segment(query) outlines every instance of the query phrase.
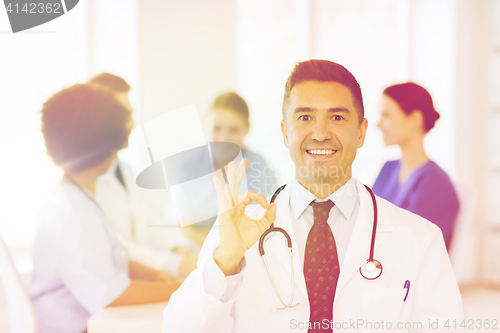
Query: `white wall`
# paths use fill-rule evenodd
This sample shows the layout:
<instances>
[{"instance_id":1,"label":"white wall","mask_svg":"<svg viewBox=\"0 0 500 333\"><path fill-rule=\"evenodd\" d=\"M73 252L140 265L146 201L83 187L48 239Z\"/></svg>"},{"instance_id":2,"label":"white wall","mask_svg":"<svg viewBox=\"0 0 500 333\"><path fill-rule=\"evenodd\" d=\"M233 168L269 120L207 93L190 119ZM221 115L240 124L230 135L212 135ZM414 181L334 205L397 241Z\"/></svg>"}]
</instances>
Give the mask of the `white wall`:
<instances>
[{"instance_id":1,"label":"white wall","mask_svg":"<svg viewBox=\"0 0 500 333\"><path fill-rule=\"evenodd\" d=\"M479 82L478 109L474 114L478 119L480 131L478 135L478 158L479 198L478 211L480 234L480 239L481 271L484 282L500 285L500 263L497 259L500 255L500 216L498 205L500 198L500 109L500 2L496 0L481 1L478 8L481 19L479 27L479 73L480 71Z\"/></svg>"},{"instance_id":2,"label":"white wall","mask_svg":"<svg viewBox=\"0 0 500 333\"><path fill-rule=\"evenodd\" d=\"M285 82L296 62L301 61L300 36L300 29L305 28L299 25L299 18L301 13L297 12L296 3L288 0L279 0L270 2L265 0L238 0L238 51L237 55L238 85L238 90L246 100L250 109L251 130L245 142L250 149L263 155L268 164L272 166L277 175L279 184L286 182L295 175L294 167L287 150L283 143L280 124L282 112L282 105Z\"/></svg>"},{"instance_id":3,"label":"white wall","mask_svg":"<svg viewBox=\"0 0 500 333\"><path fill-rule=\"evenodd\" d=\"M236 4L234 0L198 1L194 0L176 1L152 1L137 1L138 15L139 59L138 65L139 73L141 122L147 121L162 112L192 104L196 105L201 115L207 110L215 96L228 90L234 90L236 85Z\"/></svg>"},{"instance_id":4,"label":"white wall","mask_svg":"<svg viewBox=\"0 0 500 333\"><path fill-rule=\"evenodd\" d=\"M79 81L85 80L87 74L85 40L86 42L85 1L81 1L73 10L62 16L41 26L15 34L11 33L6 11L0 10L0 129L0 205L1 209L0 229L5 240L9 245L27 243L32 241L39 208L46 195L53 187L61 175L61 171L54 167L50 159L46 155L44 142L41 132L40 111L43 103L54 93Z\"/></svg>"},{"instance_id":5,"label":"white wall","mask_svg":"<svg viewBox=\"0 0 500 333\"><path fill-rule=\"evenodd\" d=\"M454 131L452 138L455 148L454 160L455 180L471 190L473 194L477 195L481 193L479 178L480 157L481 153L479 149L482 145L481 134L481 108L479 95L480 89L480 64L479 60L480 50L480 35L481 37L479 2L472 0L456 1L455 14L456 12L454 37L455 45L454 55L455 59L454 69L456 80L453 86L455 90ZM461 258L460 263L456 269L456 276L458 281L463 284L472 283L481 278L480 268L482 263L482 257L478 247L481 238L480 225L483 218L477 204L469 231L465 235L465 243L460 253ZM468 204L474 199L470 198Z\"/></svg>"},{"instance_id":6,"label":"white wall","mask_svg":"<svg viewBox=\"0 0 500 333\"><path fill-rule=\"evenodd\" d=\"M138 84L138 38L137 15L137 7L136 0L86 0L87 6L87 29L88 37L85 45L88 58L87 62L89 78L104 72L108 72L123 78L130 84L132 88L129 94L132 104L136 109L139 104L138 97L139 93ZM133 116L138 118L138 112Z\"/></svg>"},{"instance_id":7,"label":"white wall","mask_svg":"<svg viewBox=\"0 0 500 333\"><path fill-rule=\"evenodd\" d=\"M440 114L440 118L437 122L435 128L425 137L425 148L430 158L434 160L453 177L456 173L455 163L454 128L456 108L456 30L456 0L411 0L409 8L410 12L409 79L425 87L431 94L436 109Z\"/></svg>"}]
</instances>

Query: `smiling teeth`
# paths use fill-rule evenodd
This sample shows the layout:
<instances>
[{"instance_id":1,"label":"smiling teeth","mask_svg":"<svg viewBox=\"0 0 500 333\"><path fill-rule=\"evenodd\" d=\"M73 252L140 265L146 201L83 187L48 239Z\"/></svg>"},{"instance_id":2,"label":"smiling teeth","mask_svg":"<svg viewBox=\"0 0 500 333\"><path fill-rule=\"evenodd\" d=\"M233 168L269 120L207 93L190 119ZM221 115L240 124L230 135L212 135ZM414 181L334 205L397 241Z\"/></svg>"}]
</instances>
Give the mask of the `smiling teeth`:
<instances>
[{"instance_id":1,"label":"smiling teeth","mask_svg":"<svg viewBox=\"0 0 500 333\"><path fill-rule=\"evenodd\" d=\"M308 152L311 154L323 155L332 154L334 153L334 150L309 150Z\"/></svg>"}]
</instances>

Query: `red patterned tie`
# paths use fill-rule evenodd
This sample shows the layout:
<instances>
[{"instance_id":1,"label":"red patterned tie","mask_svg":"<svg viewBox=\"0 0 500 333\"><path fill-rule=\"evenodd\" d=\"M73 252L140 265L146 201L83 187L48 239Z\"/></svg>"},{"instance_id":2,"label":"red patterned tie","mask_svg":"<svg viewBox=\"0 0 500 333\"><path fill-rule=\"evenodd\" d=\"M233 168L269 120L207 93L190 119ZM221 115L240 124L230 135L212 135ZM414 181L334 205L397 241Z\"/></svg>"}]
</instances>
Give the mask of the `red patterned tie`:
<instances>
[{"instance_id":1,"label":"red patterned tie","mask_svg":"<svg viewBox=\"0 0 500 333\"><path fill-rule=\"evenodd\" d=\"M310 202L314 212L314 224L307 237L304 260L304 273L310 306L310 320L312 329L309 329L308 333L319 332L333 332L331 322L333 318L333 302L340 270L335 240L332 232L327 222L330 211L334 204L330 199L324 202Z\"/></svg>"}]
</instances>

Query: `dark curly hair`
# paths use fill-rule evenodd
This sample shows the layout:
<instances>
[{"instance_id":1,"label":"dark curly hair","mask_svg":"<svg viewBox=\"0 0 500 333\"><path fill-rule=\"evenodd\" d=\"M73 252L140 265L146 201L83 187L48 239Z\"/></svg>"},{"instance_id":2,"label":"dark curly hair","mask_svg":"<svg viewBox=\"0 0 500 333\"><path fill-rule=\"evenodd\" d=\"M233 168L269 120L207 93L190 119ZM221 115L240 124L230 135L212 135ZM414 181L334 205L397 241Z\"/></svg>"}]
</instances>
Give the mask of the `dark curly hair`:
<instances>
[{"instance_id":1,"label":"dark curly hair","mask_svg":"<svg viewBox=\"0 0 500 333\"><path fill-rule=\"evenodd\" d=\"M131 88L129 84L122 78L112 74L108 73L101 73L88 81L87 83L91 85L97 85L103 87L109 88L115 92L121 92L128 93Z\"/></svg>"},{"instance_id":2,"label":"dark curly hair","mask_svg":"<svg viewBox=\"0 0 500 333\"><path fill-rule=\"evenodd\" d=\"M87 85L77 84L55 94L45 102L41 111L42 117L42 129L48 154L56 165L67 171L82 171L95 166L106 159L116 150L120 149L126 140L129 133L126 125L131 119L130 111L120 102L116 98L112 91L108 89L101 89Z\"/></svg>"}]
</instances>

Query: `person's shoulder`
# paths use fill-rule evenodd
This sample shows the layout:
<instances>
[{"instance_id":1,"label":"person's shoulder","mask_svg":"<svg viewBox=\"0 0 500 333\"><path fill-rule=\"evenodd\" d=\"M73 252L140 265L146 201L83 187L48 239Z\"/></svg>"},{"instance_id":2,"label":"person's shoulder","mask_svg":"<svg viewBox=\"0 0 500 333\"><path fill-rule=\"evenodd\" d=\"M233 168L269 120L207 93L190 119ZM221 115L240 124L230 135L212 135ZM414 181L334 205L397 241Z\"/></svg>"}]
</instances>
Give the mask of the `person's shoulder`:
<instances>
[{"instance_id":1,"label":"person's shoulder","mask_svg":"<svg viewBox=\"0 0 500 333\"><path fill-rule=\"evenodd\" d=\"M380 171L378 178L383 179L396 172L398 172L397 171L399 167L399 160L390 160L385 163Z\"/></svg>"},{"instance_id":2,"label":"person's shoulder","mask_svg":"<svg viewBox=\"0 0 500 333\"><path fill-rule=\"evenodd\" d=\"M425 174L426 176L433 179L441 179L446 180L451 182L451 181L447 173L435 162L431 160L426 164Z\"/></svg>"},{"instance_id":3,"label":"person's shoulder","mask_svg":"<svg viewBox=\"0 0 500 333\"><path fill-rule=\"evenodd\" d=\"M85 194L85 190L78 187L72 184L62 184L57 190L57 198L60 204L59 208L65 217L65 228L71 228L77 225L84 229L92 229L99 224L93 223L89 221L100 220L98 221L105 220L104 215L97 203L92 198L91 194Z\"/></svg>"},{"instance_id":4,"label":"person's shoulder","mask_svg":"<svg viewBox=\"0 0 500 333\"><path fill-rule=\"evenodd\" d=\"M399 160L392 160L386 162L383 166L378 175L373 185L373 189L375 193L380 194L387 190L388 185L388 181L394 177L397 177L399 166Z\"/></svg>"},{"instance_id":5,"label":"person's shoulder","mask_svg":"<svg viewBox=\"0 0 500 333\"><path fill-rule=\"evenodd\" d=\"M382 170L391 170L399 166L399 160L391 160L389 161L388 161L383 165Z\"/></svg>"},{"instance_id":6,"label":"person's shoulder","mask_svg":"<svg viewBox=\"0 0 500 333\"><path fill-rule=\"evenodd\" d=\"M420 176L419 182L421 186L428 186L434 189L439 189L439 193L440 192L446 191L455 193L455 189L452 181L448 174L436 163L433 161L429 161L425 168Z\"/></svg>"},{"instance_id":7,"label":"person's shoulder","mask_svg":"<svg viewBox=\"0 0 500 333\"><path fill-rule=\"evenodd\" d=\"M38 218L38 223L40 226L49 225L53 227L61 224L71 214L72 198L75 195L74 190L78 190L75 186L70 184L58 184L55 188L51 190L45 198L40 207Z\"/></svg>"},{"instance_id":8,"label":"person's shoulder","mask_svg":"<svg viewBox=\"0 0 500 333\"><path fill-rule=\"evenodd\" d=\"M76 190L78 190L76 186L71 184L62 184L60 183L55 186L48 194L45 198L42 204L41 208L52 207L65 207L69 206L71 201L72 197L76 195Z\"/></svg>"}]
</instances>

